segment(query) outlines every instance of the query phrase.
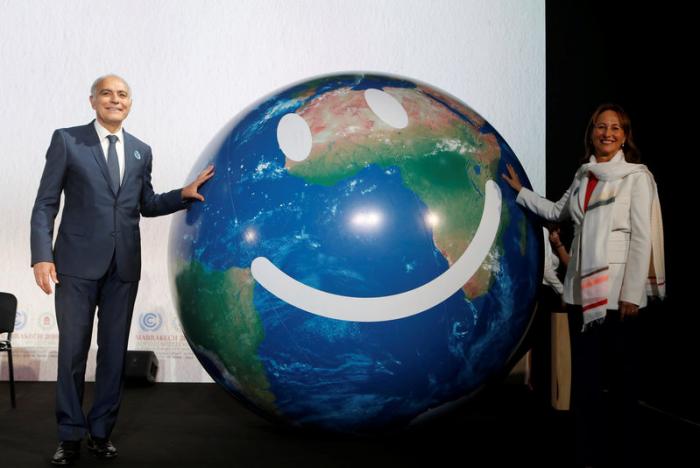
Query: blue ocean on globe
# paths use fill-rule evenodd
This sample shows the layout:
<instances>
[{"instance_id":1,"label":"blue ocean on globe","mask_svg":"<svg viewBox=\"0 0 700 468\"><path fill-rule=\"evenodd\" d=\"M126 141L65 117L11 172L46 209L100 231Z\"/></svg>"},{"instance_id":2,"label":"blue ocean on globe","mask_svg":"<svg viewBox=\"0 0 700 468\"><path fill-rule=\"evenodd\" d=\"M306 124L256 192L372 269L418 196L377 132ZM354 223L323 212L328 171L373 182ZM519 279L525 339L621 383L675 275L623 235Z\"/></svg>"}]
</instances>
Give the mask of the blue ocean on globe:
<instances>
[{"instance_id":1,"label":"blue ocean on globe","mask_svg":"<svg viewBox=\"0 0 700 468\"><path fill-rule=\"evenodd\" d=\"M217 175L200 190L207 201L194 204L174 220L170 236L170 268L175 300L182 328L193 351L214 380L256 412L268 418L295 426L350 433L379 433L401 429L468 398L503 371L526 333L542 276L542 230L515 203L515 193L500 179L507 163L515 167L523 181L527 179L518 160L502 137L479 114L457 99L425 83L390 75L351 73L312 78L270 94L239 114L215 136L192 170L192 175L213 163Z\"/></svg>"}]
</instances>

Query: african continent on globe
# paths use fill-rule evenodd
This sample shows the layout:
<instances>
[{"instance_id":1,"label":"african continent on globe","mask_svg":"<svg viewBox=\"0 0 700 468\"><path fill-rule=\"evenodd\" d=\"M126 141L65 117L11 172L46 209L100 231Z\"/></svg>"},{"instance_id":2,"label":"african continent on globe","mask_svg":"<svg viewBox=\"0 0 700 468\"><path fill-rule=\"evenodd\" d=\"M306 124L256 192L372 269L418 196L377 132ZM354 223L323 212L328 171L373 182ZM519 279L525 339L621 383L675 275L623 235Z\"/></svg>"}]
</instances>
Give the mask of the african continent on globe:
<instances>
[{"instance_id":1,"label":"african continent on globe","mask_svg":"<svg viewBox=\"0 0 700 468\"><path fill-rule=\"evenodd\" d=\"M542 230L515 205L515 192L504 185L500 176L509 162L527 180L512 150L488 122L459 100L427 84L395 76L361 73L323 76L292 85L265 97L235 117L211 142L193 169L194 174L210 163L215 165L217 175L201 189L207 202L195 204L173 221L170 242L171 275L181 326L193 351L214 380L261 415L296 426L352 433L375 433L399 429L467 397L503 371L527 330L542 272Z\"/></svg>"}]
</instances>

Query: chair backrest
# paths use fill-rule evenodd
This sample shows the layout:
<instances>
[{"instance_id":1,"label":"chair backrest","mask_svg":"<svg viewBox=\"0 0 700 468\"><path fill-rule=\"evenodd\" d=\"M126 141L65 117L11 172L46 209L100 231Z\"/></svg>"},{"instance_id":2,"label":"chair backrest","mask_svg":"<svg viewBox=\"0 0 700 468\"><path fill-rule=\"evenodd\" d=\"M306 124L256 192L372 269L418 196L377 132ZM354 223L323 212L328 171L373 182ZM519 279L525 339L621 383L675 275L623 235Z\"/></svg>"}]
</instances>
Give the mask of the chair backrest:
<instances>
[{"instance_id":1,"label":"chair backrest","mask_svg":"<svg viewBox=\"0 0 700 468\"><path fill-rule=\"evenodd\" d=\"M0 292L0 333L10 333L14 331L14 326L16 317L17 299L13 294Z\"/></svg>"}]
</instances>

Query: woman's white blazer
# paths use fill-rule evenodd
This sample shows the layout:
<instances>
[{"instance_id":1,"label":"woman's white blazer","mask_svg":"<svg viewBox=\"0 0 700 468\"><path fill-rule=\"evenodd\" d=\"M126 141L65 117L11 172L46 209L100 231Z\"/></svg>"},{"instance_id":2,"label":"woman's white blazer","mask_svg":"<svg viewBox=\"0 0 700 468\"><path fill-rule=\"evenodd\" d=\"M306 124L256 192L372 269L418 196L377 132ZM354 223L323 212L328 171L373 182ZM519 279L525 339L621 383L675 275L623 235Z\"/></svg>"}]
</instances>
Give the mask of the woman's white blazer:
<instances>
[{"instance_id":1,"label":"woman's white blazer","mask_svg":"<svg viewBox=\"0 0 700 468\"><path fill-rule=\"evenodd\" d=\"M630 302L644 308L647 303L645 286L648 278L651 250L651 216L652 190L648 173L640 172L626 176L622 181L615 199L608 246L609 280L608 308L617 310L620 301ZM578 202L583 207L586 188L581 186L581 179L576 178L558 202L552 202L523 187L517 196L517 203L529 209L541 217L550 221L560 221L570 218L574 221L574 237L571 248L571 259L568 267L564 284L564 301L570 304L581 305L580 250L581 223L572 214L572 210Z\"/></svg>"}]
</instances>

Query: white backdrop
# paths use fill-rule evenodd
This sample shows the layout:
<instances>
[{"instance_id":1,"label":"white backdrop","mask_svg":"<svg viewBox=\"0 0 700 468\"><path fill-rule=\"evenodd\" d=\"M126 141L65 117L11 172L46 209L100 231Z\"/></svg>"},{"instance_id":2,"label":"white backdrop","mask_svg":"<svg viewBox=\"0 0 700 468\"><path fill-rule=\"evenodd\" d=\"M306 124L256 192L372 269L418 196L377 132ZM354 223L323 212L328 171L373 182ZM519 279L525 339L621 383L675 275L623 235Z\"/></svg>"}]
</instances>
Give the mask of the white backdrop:
<instances>
[{"instance_id":1,"label":"white backdrop","mask_svg":"<svg viewBox=\"0 0 700 468\"><path fill-rule=\"evenodd\" d=\"M181 186L201 151L227 121L255 100L283 86L311 76L339 71L370 71L394 73L426 82L457 96L486 118L502 135L522 161L536 190L545 193L545 0L488 1L354 0L137 1L103 2L85 1L0 1L0 148L3 168L0 174L0 290L14 293L20 302L14 338L16 377L21 380L54 380L57 338L52 296L45 296L34 283L30 267L29 228L30 215L52 130L87 123L95 116L88 102L89 86L97 76L114 72L128 79L135 98L125 128L152 146L154 153L153 183L158 192ZM179 329L167 278L167 237L170 219L142 219L143 273L133 321L130 348L154 350L160 361L159 381L209 381L190 352ZM88 379L94 379L94 355L88 363ZM7 379L5 356L0 362L0 377Z\"/></svg>"}]
</instances>

